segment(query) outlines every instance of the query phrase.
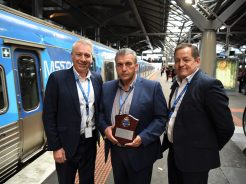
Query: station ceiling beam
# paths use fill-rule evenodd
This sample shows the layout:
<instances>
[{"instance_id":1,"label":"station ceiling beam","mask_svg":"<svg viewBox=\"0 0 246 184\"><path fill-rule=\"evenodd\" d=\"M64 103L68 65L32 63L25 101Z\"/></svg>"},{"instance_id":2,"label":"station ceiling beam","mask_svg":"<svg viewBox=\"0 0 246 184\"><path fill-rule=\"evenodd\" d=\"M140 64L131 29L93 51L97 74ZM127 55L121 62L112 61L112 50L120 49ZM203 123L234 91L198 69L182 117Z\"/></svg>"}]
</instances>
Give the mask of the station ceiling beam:
<instances>
[{"instance_id":1,"label":"station ceiling beam","mask_svg":"<svg viewBox=\"0 0 246 184\"><path fill-rule=\"evenodd\" d=\"M153 50L153 47L151 43L148 35L147 34L145 27L139 14L135 3L134 0L128 0L131 7L134 13L138 23L142 30L144 34L148 44L151 50Z\"/></svg>"}]
</instances>

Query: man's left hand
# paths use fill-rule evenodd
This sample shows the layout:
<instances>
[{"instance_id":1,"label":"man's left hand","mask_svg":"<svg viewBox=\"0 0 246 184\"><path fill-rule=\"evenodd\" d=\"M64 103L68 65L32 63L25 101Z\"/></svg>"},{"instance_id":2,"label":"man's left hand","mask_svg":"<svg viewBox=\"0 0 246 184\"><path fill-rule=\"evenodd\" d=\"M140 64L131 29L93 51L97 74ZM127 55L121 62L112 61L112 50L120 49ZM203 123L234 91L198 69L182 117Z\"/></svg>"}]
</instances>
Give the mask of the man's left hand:
<instances>
[{"instance_id":1,"label":"man's left hand","mask_svg":"<svg viewBox=\"0 0 246 184\"><path fill-rule=\"evenodd\" d=\"M125 146L135 147L139 147L141 144L142 143L141 138L140 136L135 136L137 137L133 140L134 141L130 143L126 143Z\"/></svg>"}]
</instances>

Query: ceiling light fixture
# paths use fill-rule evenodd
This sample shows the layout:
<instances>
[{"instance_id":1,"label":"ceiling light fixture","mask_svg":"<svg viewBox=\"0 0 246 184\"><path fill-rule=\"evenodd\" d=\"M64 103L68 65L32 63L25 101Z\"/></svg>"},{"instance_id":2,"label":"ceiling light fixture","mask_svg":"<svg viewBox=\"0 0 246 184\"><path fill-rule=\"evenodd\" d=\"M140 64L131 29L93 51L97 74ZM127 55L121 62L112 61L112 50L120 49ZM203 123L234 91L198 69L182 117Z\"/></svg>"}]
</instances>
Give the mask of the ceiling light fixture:
<instances>
[{"instance_id":1,"label":"ceiling light fixture","mask_svg":"<svg viewBox=\"0 0 246 184\"><path fill-rule=\"evenodd\" d=\"M185 3L191 5L195 5L195 0L185 0Z\"/></svg>"}]
</instances>

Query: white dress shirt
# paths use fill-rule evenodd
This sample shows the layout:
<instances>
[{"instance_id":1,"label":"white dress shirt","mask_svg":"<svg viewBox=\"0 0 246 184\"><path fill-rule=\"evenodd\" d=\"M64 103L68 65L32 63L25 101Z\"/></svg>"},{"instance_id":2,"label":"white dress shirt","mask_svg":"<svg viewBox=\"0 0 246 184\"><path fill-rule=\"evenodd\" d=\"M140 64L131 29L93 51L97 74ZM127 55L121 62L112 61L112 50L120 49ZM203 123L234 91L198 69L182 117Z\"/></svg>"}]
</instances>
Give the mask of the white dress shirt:
<instances>
[{"instance_id":1,"label":"white dress shirt","mask_svg":"<svg viewBox=\"0 0 246 184\"><path fill-rule=\"evenodd\" d=\"M186 90L182 95L178 102L177 103L171 116L169 120L168 125L167 131L168 139L172 144L173 142L173 129L175 121L177 114L178 111L183 98L187 90ZM184 89L188 82L190 83L192 79L195 74L199 69L198 68L195 72L185 78L181 80L177 77L177 81L179 86L176 89L173 96L172 95L171 103L171 107L172 107L175 101L178 97L180 94ZM187 89L190 87L188 85L188 87Z\"/></svg>"},{"instance_id":2,"label":"white dress shirt","mask_svg":"<svg viewBox=\"0 0 246 184\"><path fill-rule=\"evenodd\" d=\"M89 115L87 115L86 110L86 102L84 98L81 90L78 83L76 82L77 89L79 98L80 109L81 115L81 133L82 135L85 131L85 126L92 127L93 131L95 128L95 115L94 101L95 103L94 91L92 83L90 78L91 74L91 72L89 71L85 79L84 79L80 76L79 75L75 69L74 68L75 75L76 73L79 77L79 81L83 89L86 96L88 95L88 85L90 85L90 91L88 100L89 102ZM88 122L88 125L85 124Z\"/></svg>"}]
</instances>

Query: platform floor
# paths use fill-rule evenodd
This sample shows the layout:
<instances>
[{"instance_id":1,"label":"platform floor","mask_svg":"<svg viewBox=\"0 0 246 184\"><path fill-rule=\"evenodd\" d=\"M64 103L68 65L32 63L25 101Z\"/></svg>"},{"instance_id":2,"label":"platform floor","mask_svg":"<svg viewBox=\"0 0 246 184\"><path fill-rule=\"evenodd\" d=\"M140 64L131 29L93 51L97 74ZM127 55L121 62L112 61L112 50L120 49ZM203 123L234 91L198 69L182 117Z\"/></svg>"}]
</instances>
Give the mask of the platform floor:
<instances>
[{"instance_id":1,"label":"platform floor","mask_svg":"<svg viewBox=\"0 0 246 184\"><path fill-rule=\"evenodd\" d=\"M232 138L222 150L220 153L221 159L221 167L210 171L209 176L209 184L246 184L246 155L242 152L246 147L246 137L243 133L242 125L242 121L243 111L246 104L246 96L242 94L235 92L227 92L230 100L229 105L232 112L233 118L236 128L234 134ZM55 170L54 164L51 152L47 152L41 156L7 181L6 184L52 184L58 184L57 178ZM110 162L104 163L103 144L98 150L97 158L95 184L114 184L113 177ZM168 150L163 154L163 158L155 162L153 171L152 180L151 184L168 184L167 175L167 164L166 160ZM160 76L160 72L155 72L151 77L152 80L158 80L161 84L167 101L170 91L170 87L172 83L170 78L167 82L165 75ZM76 178L76 183L78 183L78 178Z\"/></svg>"}]
</instances>

